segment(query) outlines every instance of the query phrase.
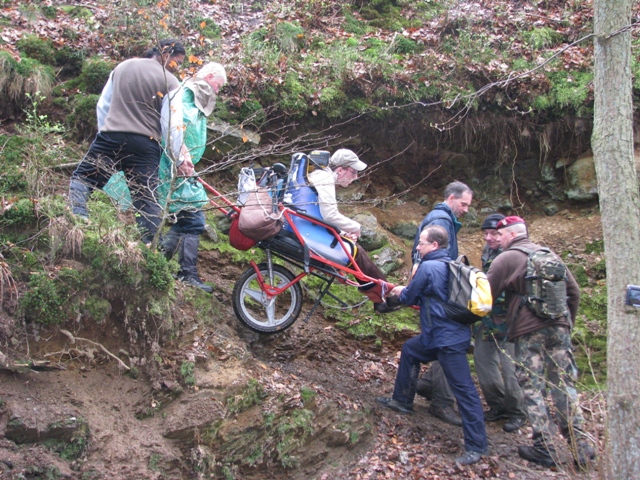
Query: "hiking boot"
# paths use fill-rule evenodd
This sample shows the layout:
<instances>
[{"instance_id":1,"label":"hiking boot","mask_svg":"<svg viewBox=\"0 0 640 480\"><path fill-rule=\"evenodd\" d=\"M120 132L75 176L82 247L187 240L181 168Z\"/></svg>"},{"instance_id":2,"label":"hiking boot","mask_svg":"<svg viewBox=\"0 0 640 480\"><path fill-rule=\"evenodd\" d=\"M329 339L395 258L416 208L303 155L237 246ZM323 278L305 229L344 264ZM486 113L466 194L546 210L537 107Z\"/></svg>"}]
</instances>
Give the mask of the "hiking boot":
<instances>
[{"instance_id":1,"label":"hiking boot","mask_svg":"<svg viewBox=\"0 0 640 480\"><path fill-rule=\"evenodd\" d=\"M489 410L484 412L484 418L485 422L495 422L501 419L508 418L508 417L507 413L503 410L499 410L495 408L491 407Z\"/></svg>"},{"instance_id":2,"label":"hiking boot","mask_svg":"<svg viewBox=\"0 0 640 480\"><path fill-rule=\"evenodd\" d=\"M439 406L429 405L428 413L436 417L449 424L457 426L462 426L462 420L458 412L454 410L454 408L450 406L441 407Z\"/></svg>"},{"instance_id":3,"label":"hiking boot","mask_svg":"<svg viewBox=\"0 0 640 480\"><path fill-rule=\"evenodd\" d=\"M404 305L399 301L399 296L395 295L388 295L386 298L386 302L389 307L392 308L400 308Z\"/></svg>"},{"instance_id":4,"label":"hiking boot","mask_svg":"<svg viewBox=\"0 0 640 480\"><path fill-rule=\"evenodd\" d=\"M460 466L464 466L476 463L483 457L486 452L466 451L463 455L455 459L455 463Z\"/></svg>"},{"instance_id":5,"label":"hiking boot","mask_svg":"<svg viewBox=\"0 0 640 480\"><path fill-rule=\"evenodd\" d=\"M178 279L196 287L208 293L213 293L213 287L205 284L199 277L196 266L198 258L199 235L191 234L184 234L178 245L178 249L180 269L178 275Z\"/></svg>"},{"instance_id":6,"label":"hiking boot","mask_svg":"<svg viewBox=\"0 0 640 480\"><path fill-rule=\"evenodd\" d=\"M574 456L574 461L577 467L581 469L586 469L589 465L596 457L596 453L594 448L590 442L586 440L579 440L577 447L577 452Z\"/></svg>"},{"instance_id":7,"label":"hiking boot","mask_svg":"<svg viewBox=\"0 0 640 480\"><path fill-rule=\"evenodd\" d=\"M548 450L540 449L533 446L518 446L518 452L519 456L527 460L541 465L545 467L551 467L556 465L556 463L552 457Z\"/></svg>"},{"instance_id":8,"label":"hiking boot","mask_svg":"<svg viewBox=\"0 0 640 480\"><path fill-rule=\"evenodd\" d=\"M522 417L511 417L503 426L503 430L506 432L510 433L519 430L526 422L526 418Z\"/></svg>"},{"instance_id":9,"label":"hiking boot","mask_svg":"<svg viewBox=\"0 0 640 480\"><path fill-rule=\"evenodd\" d=\"M374 311L379 314L384 314L399 310L401 307L401 305L394 307L389 306L387 302L385 301L384 301L380 303L374 303Z\"/></svg>"},{"instance_id":10,"label":"hiking boot","mask_svg":"<svg viewBox=\"0 0 640 480\"><path fill-rule=\"evenodd\" d=\"M386 397L377 397L376 400L377 403L384 407L401 413L408 414L413 413L413 406L411 405L401 403L397 401L392 398Z\"/></svg>"},{"instance_id":11,"label":"hiking boot","mask_svg":"<svg viewBox=\"0 0 640 480\"><path fill-rule=\"evenodd\" d=\"M178 279L183 282L196 287L202 290L207 293L212 294L214 289L210 286L206 284L196 275L190 275L186 276L179 276Z\"/></svg>"}]
</instances>

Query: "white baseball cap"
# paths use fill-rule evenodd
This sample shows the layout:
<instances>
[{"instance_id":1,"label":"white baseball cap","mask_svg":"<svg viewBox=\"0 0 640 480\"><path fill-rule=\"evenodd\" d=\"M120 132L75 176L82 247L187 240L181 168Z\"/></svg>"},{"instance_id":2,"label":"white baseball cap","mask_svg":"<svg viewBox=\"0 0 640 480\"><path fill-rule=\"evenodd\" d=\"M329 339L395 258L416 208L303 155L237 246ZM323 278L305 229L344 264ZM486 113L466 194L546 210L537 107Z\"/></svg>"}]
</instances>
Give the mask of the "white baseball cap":
<instances>
[{"instance_id":1,"label":"white baseball cap","mask_svg":"<svg viewBox=\"0 0 640 480\"><path fill-rule=\"evenodd\" d=\"M343 167L345 168L350 167L359 172L360 172L367 168L367 164L361 161L357 155L352 151L348 149L338 149L331 157L329 163L330 167Z\"/></svg>"}]
</instances>

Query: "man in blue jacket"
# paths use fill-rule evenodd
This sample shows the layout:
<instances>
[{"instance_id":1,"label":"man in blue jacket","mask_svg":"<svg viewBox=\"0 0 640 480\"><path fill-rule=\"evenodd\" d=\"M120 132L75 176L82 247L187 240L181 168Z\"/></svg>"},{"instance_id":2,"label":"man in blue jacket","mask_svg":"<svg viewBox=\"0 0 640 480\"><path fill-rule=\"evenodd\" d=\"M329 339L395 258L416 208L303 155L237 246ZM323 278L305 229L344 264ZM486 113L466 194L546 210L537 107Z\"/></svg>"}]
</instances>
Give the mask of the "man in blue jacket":
<instances>
[{"instance_id":1,"label":"man in blue jacket","mask_svg":"<svg viewBox=\"0 0 640 480\"><path fill-rule=\"evenodd\" d=\"M379 397L375 400L384 407L404 413L412 412L416 390L416 386L421 364L438 360L457 401L461 415L466 452L455 460L458 465L467 465L478 462L487 451L487 440L481 401L472 379L466 353L470 344L471 334L469 327L448 319L444 311L443 302L447 302L449 273L448 234L443 227L436 225L428 226L421 232L417 247L422 260L408 286L399 286L392 289L392 294L398 296L401 303L407 305L420 305L421 334L407 341L403 345L392 398Z\"/></svg>"},{"instance_id":2,"label":"man in blue jacket","mask_svg":"<svg viewBox=\"0 0 640 480\"><path fill-rule=\"evenodd\" d=\"M448 232L448 246L442 247L448 249L451 259L456 260L458 256L457 232L461 229L461 225L458 219L467 213L473 197L473 191L465 184L456 180L447 185L444 192L444 201L440 203L424 218L417 231L413 248L414 256L414 272L421 259L417 249L420 234L427 225L440 225ZM462 422L454 407L454 396L445 378L441 367L437 361L432 363L431 367L418 381L417 393L430 401L429 413L446 422L461 427Z\"/></svg>"}]
</instances>

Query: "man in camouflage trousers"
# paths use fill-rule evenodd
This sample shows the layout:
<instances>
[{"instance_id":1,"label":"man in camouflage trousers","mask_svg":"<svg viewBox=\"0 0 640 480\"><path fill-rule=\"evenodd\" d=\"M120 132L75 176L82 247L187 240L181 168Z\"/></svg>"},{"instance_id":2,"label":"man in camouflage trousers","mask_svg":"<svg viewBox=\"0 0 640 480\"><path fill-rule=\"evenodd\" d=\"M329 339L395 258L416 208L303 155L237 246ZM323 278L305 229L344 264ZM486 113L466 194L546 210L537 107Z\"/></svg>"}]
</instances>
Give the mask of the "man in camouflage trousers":
<instances>
[{"instance_id":1,"label":"man in camouflage trousers","mask_svg":"<svg viewBox=\"0 0 640 480\"><path fill-rule=\"evenodd\" d=\"M579 305L579 287L568 269L566 280L567 315L556 319L546 319L539 316L522 301L526 290L527 254L517 248L536 251L542 248L529 240L524 219L510 215L496 224L503 252L492 262L488 276L494 298L498 297L502 292L506 293L508 327L508 339L515 341L516 373L524 394L527 416L533 431L533 446L520 446L517 451L521 457L549 468L556 464L556 451L552 441L553 432L547 404L545 398L549 390L555 407L555 417L561 432L568 441L576 463L581 468L585 468L595 457L595 451L592 443L583 429L584 422L574 382L577 371L571 349L571 330Z\"/></svg>"}]
</instances>

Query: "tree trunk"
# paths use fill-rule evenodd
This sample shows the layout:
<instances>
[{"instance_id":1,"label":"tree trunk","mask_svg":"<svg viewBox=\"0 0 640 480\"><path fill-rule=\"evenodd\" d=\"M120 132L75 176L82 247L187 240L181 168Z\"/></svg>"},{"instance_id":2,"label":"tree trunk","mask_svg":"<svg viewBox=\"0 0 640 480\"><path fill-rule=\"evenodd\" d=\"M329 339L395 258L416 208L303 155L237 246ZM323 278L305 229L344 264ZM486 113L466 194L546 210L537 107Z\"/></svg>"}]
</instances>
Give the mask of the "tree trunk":
<instances>
[{"instance_id":1,"label":"tree trunk","mask_svg":"<svg viewBox=\"0 0 640 480\"><path fill-rule=\"evenodd\" d=\"M640 308L625 306L626 287L630 284L640 285L640 198L638 178L634 163L631 71L631 38L629 30L620 31L631 23L631 0L594 0L595 40L594 78L595 94L594 126L592 144L596 166L606 259L608 299L608 352L606 474L608 479L623 479L640 478L640 411L637 400L640 387Z\"/></svg>"}]
</instances>

